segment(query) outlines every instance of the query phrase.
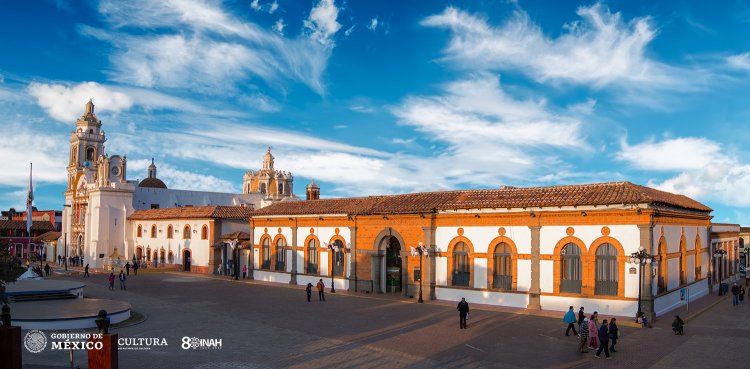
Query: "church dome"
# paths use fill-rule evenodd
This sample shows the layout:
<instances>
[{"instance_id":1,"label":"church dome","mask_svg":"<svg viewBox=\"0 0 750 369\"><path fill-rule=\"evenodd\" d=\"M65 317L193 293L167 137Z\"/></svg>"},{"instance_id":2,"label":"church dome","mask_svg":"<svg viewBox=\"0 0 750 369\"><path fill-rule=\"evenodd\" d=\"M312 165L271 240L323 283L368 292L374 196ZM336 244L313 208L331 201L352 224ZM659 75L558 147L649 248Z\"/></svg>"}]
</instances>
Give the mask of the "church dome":
<instances>
[{"instance_id":1,"label":"church dome","mask_svg":"<svg viewBox=\"0 0 750 369\"><path fill-rule=\"evenodd\" d=\"M157 178L146 178L139 183L139 187L158 188L168 189L167 188L167 187L162 180L161 180Z\"/></svg>"},{"instance_id":2,"label":"church dome","mask_svg":"<svg viewBox=\"0 0 750 369\"><path fill-rule=\"evenodd\" d=\"M152 162L148 169L148 177L139 183L139 187L155 188L159 188L168 189L164 182L156 177L156 165L154 164L154 160L152 157Z\"/></svg>"}]
</instances>

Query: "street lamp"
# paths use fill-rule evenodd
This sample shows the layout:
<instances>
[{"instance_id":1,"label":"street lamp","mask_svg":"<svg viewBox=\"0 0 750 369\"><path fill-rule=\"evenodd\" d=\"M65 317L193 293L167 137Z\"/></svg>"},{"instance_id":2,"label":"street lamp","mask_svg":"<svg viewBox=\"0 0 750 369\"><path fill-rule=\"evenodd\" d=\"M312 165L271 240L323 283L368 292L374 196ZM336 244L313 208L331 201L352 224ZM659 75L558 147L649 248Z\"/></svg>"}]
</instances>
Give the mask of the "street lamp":
<instances>
[{"instance_id":1,"label":"street lamp","mask_svg":"<svg viewBox=\"0 0 750 369\"><path fill-rule=\"evenodd\" d=\"M423 256L428 255L428 251L422 242L419 243L417 248L412 248L412 255L417 256L418 254L420 263L419 274L419 294L418 303L423 303L422 282Z\"/></svg>"},{"instance_id":2,"label":"street lamp","mask_svg":"<svg viewBox=\"0 0 750 369\"><path fill-rule=\"evenodd\" d=\"M639 277L638 300L638 310L636 315L636 319L640 316L642 312L641 299L642 293L643 275L643 271L645 266L654 262L653 256L648 253L642 246L639 246L639 250L631 254L629 261L632 264L639 264Z\"/></svg>"},{"instance_id":3,"label":"street lamp","mask_svg":"<svg viewBox=\"0 0 750 369\"><path fill-rule=\"evenodd\" d=\"M331 251L332 256L331 271L330 270L331 276L331 293L336 293L335 288L334 278L334 274L333 270L335 265L338 261L336 255L340 249L340 248L339 244L335 241L328 244L328 247Z\"/></svg>"}]
</instances>

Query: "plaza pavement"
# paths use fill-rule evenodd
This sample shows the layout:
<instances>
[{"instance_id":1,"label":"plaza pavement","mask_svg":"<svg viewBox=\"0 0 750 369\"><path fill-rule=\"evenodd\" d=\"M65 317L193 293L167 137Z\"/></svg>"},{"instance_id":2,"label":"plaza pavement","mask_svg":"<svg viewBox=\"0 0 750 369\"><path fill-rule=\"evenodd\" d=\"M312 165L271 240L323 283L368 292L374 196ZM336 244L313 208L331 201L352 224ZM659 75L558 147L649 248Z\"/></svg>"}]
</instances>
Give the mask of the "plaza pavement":
<instances>
[{"instance_id":1,"label":"plaza pavement","mask_svg":"<svg viewBox=\"0 0 750 369\"><path fill-rule=\"evenodd\" d=\"M691 311L701 313L688 319L685 336L672 335L670 318L657 321L653 329L639 329L621 325L622 335L612 360L596 359L592 353L582 354L576 351L576 337L565 337L561 312L549 317L472 304L468 330L459 330L455 302L428 301L424 304L390 295L326 293L327 302L307 302L303 287L251 281L232 281L227 278L172 272L139 271L139 276L130 275L127 291L107 291L105 274L95 274L86 280L73 273L63 278L87 281L86 297L122 299L148 318L143 323L114 330L122 337L165 337L169 347L157 347L147 351L120 351L120 368L360 368L608 368L750 368L750 302L739 308L733 308L729 299L713 296L691 303ZM47 350L37 355L24 351L24 365L29 368L67 367L69 353ZM183 336L222 339L222 348L217 350L184 350L180 347ZM86 353L81 351L75 353L76 364L86 368Z\"/></svg>"}]
</instances>

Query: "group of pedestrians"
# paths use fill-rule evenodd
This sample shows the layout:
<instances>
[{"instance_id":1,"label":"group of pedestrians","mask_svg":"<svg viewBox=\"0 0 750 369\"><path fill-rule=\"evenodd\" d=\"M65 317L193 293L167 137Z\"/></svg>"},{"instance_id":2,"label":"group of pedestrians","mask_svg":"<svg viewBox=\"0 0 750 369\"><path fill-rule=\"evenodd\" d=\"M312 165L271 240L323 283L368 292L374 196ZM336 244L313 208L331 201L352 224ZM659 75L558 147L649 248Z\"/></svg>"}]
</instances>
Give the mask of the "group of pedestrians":
<instances>
[{"instance_id":1,"label":"group of pedestrians","mask_svg":"<svg viewBox=\"0 0 750 369\"><path fill-rule=\"evenodd\" d=\"M318 292L319 302L325 302L325 285L323 281L323 279L320 279L315 286ZM312 291L313 287L312 283L308 283L306 287L306 291L307 299L308 302L311 302Z\"/></svg>"},{"instance_id":2,"label":"group of pedestrians","mask_svg":"<svg viewBox=\"0 0 750 369\"><path fill-rule=\"evenodd\" d=\"M584 311L584 307L580 307L576 318L573 306L570 306L563 319L564 323L568 323L565 335L569 337L571 329L574 336L578 336L578 351L582 353L587 353L591 350L596 350L595 358L600 358L603 350L607 359L611 359L610 353L618 352L615 347L620 336L620 332L615 318L611 318L608 322L605 318L600 324L598 320L598 311L587 317ZM576 325L580 328L576 332Z\"/></svg>"},{"instance_id":3,"label":"group of pedestrians","mask_svg":"<svg viewBox=\"0 0 750 369\"><path fill-rule=\"evenodd\" d=\"M70 256L66 258L66 257L60 255L59 254L57 258L58 264L62 265L63 263L67 262L68 265L73 266L83 266L84 260L84 256Z\"/></svg>"},{"instance_id":4,"label":"group of pedestrians","mask_svg":"<svg viewBox=\"0 0 750 369\"><path fill-rule=\"evenodd\" d=\"M126 290L126 283L127 277L124 271L121 269L117 278L117 280L118 278L120 283L119 285L121 290ZM115 276L114 271L111 271L108 277L109 287L110 290L114 290Z\"/></svg>"}]
</instances>

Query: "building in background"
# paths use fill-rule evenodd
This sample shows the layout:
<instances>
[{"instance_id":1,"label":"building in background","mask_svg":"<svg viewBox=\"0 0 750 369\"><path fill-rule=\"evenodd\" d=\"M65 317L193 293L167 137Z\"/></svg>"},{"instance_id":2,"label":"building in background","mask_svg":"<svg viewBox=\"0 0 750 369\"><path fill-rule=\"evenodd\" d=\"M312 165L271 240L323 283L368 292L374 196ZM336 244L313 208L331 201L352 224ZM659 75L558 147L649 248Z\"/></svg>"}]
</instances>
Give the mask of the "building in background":
<instances>
[{"instance_id":1,"label":"building in background","mask_svg":"<svg viewBox=\"0 0 750 369\"><path fill-rule=\"evenodd\" d=\"M43 234L54 230L53 224L48 221L33 221L30 234L27 231L27 224L26 220L12 220L0 219L0 245L9 246L10 254L25 259L29 258L27 245L31 245L30 249L32 253L32 257L35 259L42 257L45 252L41 242L36 238Z\"/></svg>"},{"instance_id":2,"label":"building in background","mask_svg":"<svg viewBox=\"0 0 750 369\"><path fill-rule=\"evenodd\" d=\"M86 103L84 114L77 121L69 139L70 143L69 162L67 167L68 181L65 197L65 206L62 216L62 236L59 241L70 256L83 256L95 268L110 264L112 259L133 257L136 245L133 233L126 225L128 216L139 210L187 207L226 206L257 208L282 200L298 200L291 192L293 178L290 173L274 171L273 158L269 150L264 159L264 167L258 174L256 182L261 186L265 185L266 193L256 190L249 190L242 193L224 193L170 189L157 176L157 169L153 159L146 178L140 182L128 179L127 156L111 155L104 152L105 135L101 120L96 116L93 101Z\"/></svg>"}]
</instances>

